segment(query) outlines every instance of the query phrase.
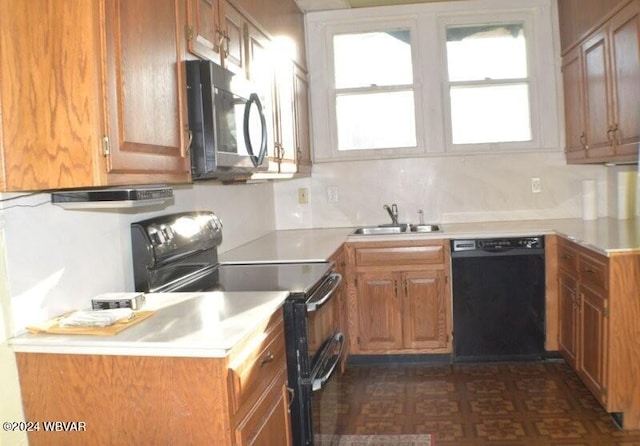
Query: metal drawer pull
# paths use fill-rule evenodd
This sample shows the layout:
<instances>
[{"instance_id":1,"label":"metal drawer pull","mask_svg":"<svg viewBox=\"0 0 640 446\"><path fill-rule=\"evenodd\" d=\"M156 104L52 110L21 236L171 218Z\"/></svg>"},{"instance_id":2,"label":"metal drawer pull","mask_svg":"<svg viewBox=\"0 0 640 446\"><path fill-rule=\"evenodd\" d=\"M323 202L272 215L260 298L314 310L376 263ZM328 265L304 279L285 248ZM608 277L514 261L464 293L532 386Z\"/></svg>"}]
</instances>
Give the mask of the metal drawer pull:
<instances>
[{"instance_id":1,"label":"metal drawer pull","mask_svg":"<svg viewBox=\"0 0 640 446\"><path fill-rule=\"evenodd\" d=\"M266 354L264 358L261 360L260 365L261 366L262 366L273 361L274 360L274 356L273 354L269 349Z\"/></svg>"}]
</instances>

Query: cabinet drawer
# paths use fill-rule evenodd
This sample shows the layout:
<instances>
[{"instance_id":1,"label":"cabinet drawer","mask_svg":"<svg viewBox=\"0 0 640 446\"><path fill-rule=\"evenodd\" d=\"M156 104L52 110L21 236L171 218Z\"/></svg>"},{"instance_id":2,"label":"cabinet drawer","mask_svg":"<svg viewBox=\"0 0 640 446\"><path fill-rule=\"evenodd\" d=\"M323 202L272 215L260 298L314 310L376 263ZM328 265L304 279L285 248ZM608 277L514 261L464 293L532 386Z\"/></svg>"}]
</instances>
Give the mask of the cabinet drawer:
<instances>
[{"instance_id":1,"label":"cabinet drawer","mask_svg":"<svg viewBox=\"0 0 640 446\"><path fill-rule=\"evenodd\" d=\"M402 265L427 264L442 264L445 262L444 255L444 246L440 244L432 245L398 246L357 248L355 253L357 266L379 266Z\"/></svg>"},{"instance_id":2,"label":"cabinet drawer","mask_svg":"<svg viewBox=\"0 0 640 446\"><path fill-rule=\"evenodd\" d=\"M259 337L253 342L249 342L246 351L236 357L229 365L229 390L234 412L238 411L247 401L257 399L269 385L277 374L286 365L285 348L285 343L282 320L280 319L277 325L267 333L261 343Z\"/></svg>"},{"instance_id":3,"label":"cabinet drawer","mask_svg":"<svg viewBox=\"0 0 640 446\"><path fill-rule=\"evenodd\" d=\"M579 262L579 270L582 283L597 287L604 290L608 289L607 266L608 263L606 258L598 258L597 254L592 255L581 252Z\"/></svg>"},{"instance_id":4,"label":"cabinet drawer","mask_svg":"<svg viewBox=\"0 0 640 446\"><path fill-rule=\"evenodd\" d=\"M577 263L578 255L577 251L570 246L569 243L561 239L558 245L558 266L564 270L570 273L578 273L578 268Z\"/></svg>"}]
</instances>

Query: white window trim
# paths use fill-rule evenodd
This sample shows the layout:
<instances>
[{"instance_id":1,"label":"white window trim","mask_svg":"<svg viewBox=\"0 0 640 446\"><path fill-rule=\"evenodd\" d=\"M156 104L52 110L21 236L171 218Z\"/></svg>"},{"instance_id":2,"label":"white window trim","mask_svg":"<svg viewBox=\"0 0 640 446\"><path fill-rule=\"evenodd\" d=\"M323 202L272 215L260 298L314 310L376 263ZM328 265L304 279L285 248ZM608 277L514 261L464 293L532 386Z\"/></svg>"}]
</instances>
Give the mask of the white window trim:
<instances>
[{"instance_id":1,"label":"white window trim","mask_svg":"<svg viewBox=\"0 0 640 446\"><path fill-rule=\"evenodd\" d=\"M478 0L441 3L368 8L310 13L306 15L307 45L311 99L313 152L315 162L367 159L396 158L418 156L487 153L561 151L561 144L559 54L557 31L553 21L557 16L553 0L520 0L516 5L510 0ZM512 21L525 21L530 85L530 100L533 140L525 142L486 144L452 144L451 139L445 25L450 24L481 23L499 23ZM412 38L417 147L413 148L338 151L335 123L335 106L333 88L333 72L332 37L335 33L376 31L398 27L410 29Z\"/></svg>"},{"instance_id":2,"label":"white window trim","mask_svg":"<svg viewBox=\"0 0 640 446\"><path fill-rule=\"evenodd\" d=\"M315 150L318 145L314 144L314 152L316 161L327 160L344 160L403 157L421 155L424 144L419 123L424 120L421 103L422 96L419 80L419 75L415 62L418 55L414 41L418 40L417 23L415 17L409 18L395 17L380 19L370 19L331 24L324 27L323 38L324 49L325 83L322 89L323 94L315 94L311 91L313 108L318 104L320 110L326 110L326 114L321 112L313 116L323 116L319 120L313 119L314 128L314 135L320 134L315 129L321 127L326 151L322 152ZM409 30L412 41L413 80L411 87L413 91L416 123L416 146L380 149L365 149L342 151L338 151L338 140L336 120L336 106L335 71L333 53L333 36L337 34L374 32L398 30L405 29ZM346 91L349 89L340 89Z\"/></svg>"}]
</instances>

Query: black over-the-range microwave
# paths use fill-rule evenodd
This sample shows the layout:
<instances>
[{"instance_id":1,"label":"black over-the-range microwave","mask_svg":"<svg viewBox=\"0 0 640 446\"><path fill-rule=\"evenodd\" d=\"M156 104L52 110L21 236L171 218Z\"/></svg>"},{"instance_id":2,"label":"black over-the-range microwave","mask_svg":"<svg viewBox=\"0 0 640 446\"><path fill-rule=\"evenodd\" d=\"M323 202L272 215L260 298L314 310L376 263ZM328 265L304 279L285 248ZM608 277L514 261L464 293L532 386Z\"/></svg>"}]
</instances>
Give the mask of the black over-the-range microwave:
<instances>
[{"instance_id":1,"label":"black over-the-range microwave","mask_svg":"<svg viewBox=\"0 0 640 446\"><path fill-rule=\"evenodd\" d=\"M267 128L265 114L258 89L244 78L210 61L198 60L186 61L189 129L191 133L191 166L193 179L235 179L249 176L253 172L264 170L268 168L267 145Z\"/></svg>"}]
</instances>

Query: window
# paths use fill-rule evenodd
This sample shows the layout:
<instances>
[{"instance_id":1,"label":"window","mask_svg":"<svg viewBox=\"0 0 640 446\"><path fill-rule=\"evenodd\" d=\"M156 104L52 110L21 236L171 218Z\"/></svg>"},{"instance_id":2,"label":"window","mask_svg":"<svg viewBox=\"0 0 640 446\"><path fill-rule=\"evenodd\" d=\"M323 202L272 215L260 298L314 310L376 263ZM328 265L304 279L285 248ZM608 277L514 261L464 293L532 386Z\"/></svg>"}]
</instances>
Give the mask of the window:
<instances>
[{"instance_id":1,"label":"window","mask_svg":"<svg viewBox=\"0 0 640 446\"><path fill-rule=\"evenodd\" d=\"M410 32L406 29L398 30L333 35L334 75L337 146L339 151L375 149L385 149L393 147L416 147L415 111L413 85L413 73Z\"/></svg>"},{"instance_id":2,"label":"window","mask_svg":"<svg viewBox=\"0 0 640 446\"><path fill-rule=\"evenodd\" d=\"M310 86L314 162L452 155L471 153L551 151L561 152L562 121L561 116L559 52L554 39L556 33L554 17L555 0L521 0L514 2L499 0L484 0L477 7L469 6L471 2L434 2L374 8L354 8L347 10L311 12L306 15L307 50Z\"/></svg>"},{"instance_id":3,"label":"window","mask_svg":"<svg viewBox=\"0 0 640 446\"><path fill-rule=\"evenodd\" d=\"M524 23L480 24L458 26L447 26L446 31L446 42L447 64L450 110L451 140L452 144L470 144L503 143L531 141L532 137L530 106L530 92L527 62L527 49L524 30Z\"/></svg>"}]
</instances>

